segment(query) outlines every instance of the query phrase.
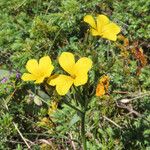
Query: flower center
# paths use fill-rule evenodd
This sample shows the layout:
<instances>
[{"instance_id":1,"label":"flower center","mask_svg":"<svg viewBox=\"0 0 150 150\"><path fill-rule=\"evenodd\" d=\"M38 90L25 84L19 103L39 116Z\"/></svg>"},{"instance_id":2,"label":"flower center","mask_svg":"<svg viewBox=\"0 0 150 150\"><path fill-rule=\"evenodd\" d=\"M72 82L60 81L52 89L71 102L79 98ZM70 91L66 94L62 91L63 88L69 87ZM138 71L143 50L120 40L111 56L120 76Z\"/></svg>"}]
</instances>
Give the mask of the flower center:
<instances>
[{"instance_id":1,"label":"flower center","mask_svg":"<svg viewBox=\"0 0 150 150\"><path fill-rule=\"evenodd\" d=\"M71 75L71 76L74 80L76 77L76 75Z\"/></svg>"}]
</instances>

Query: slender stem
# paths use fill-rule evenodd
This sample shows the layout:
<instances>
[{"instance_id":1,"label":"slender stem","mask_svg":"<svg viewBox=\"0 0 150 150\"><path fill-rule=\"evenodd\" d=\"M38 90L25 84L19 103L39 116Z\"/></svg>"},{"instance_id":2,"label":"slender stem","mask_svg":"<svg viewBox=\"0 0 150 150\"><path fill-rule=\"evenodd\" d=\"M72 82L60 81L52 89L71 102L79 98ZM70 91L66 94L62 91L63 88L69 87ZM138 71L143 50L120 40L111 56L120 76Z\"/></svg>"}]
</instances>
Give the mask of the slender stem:
<instances>
[{"instance_id":1,"label":"slender stem","mask_svg":"<svg viewBox=\"0 0 150 150\"><path fill-rule=\"evenodd\" d=\"M72 108L78 112L80 112L82 114L84 113L76 107L70 104L67 100L63 99L63 102L67 105Z\"/></svg>"},{"instance_id":2,"label":"slender stem","mask_svg":"<svg viewBox=\"0 0 150 150\"><path fill-rule=\"evenodd\" d=\"M15 123L13 121L13 124L15 128L19 134L22 139L25 143L29 150L31 148L29 144L28 145L27 140L22 134Z\"/></svg>"},{"instance_id":3,"label":"slender stem","mask_svg":"<svg viewBox=\"0 0 150 150\"><path fill-rule=\"evenodd\" d=\"M72 105L71 104L67 99L63 99L63 102L67 105L74 109L75 110L79 113L81 114L79 115L81 119L81 136L83 148L83 150L87 150L86 138L85 133L86 133L85 130L85 117L86 111L88 104L87 102L87 105L85 100L83 101L84 103L84 105L82 105L82 110L81 110L76 107ZM83 99L81 93L78 91L76 91L79 95L81 99L82 101ZM69 98L70 100L70 97L66 97ZM77 90L76 88L75 90Z\"/></svg>"},{"instance_id":4,"label":"slender stem","mask_svg":"<svg viewBox=\"0 0 150 150\"><path fill-rule=\"evenodd\" d=\"M81 135L83 147L83 150L87 150L86 140L85 133L85 111L81 116Z\"/></svg>"}]
</instances>

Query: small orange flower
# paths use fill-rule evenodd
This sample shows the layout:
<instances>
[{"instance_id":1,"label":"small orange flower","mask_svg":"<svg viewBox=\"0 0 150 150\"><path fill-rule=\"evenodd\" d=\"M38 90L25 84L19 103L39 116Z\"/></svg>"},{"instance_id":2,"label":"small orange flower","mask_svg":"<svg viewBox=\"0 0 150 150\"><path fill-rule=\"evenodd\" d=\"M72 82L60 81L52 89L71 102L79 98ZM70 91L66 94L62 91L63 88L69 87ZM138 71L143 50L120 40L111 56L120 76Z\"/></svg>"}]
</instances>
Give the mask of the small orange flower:
<instances>
[{"instance_id":1,"label":"small orange flower","mask_svg":"<svg viewBox=\"0 0 150 150\"><path fill-rule=\"evenodd\" d=\"M110 78L106 75L104 76L100 79L96 89L96 96L101 96L105 94L106 92L107 94L109 83Z\"/></svg>"}]
</instances>

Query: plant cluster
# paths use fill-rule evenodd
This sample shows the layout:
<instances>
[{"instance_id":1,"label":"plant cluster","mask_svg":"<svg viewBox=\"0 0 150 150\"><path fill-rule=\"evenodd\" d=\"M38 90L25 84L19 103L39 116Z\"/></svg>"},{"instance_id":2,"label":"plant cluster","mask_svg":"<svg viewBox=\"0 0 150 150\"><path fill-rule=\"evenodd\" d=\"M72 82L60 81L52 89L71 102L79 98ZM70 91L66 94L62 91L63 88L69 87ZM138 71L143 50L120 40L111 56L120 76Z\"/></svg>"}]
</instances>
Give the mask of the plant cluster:
<instances>
[{"instance_id":1,"label":"plant cluster","mask_svg":"<svg viewBox=\"0 0 150 150\"><path fill-rule=\"evenodd\" d=\"M18 150L27 149L51 149L55 150L66 149L102 150L123 149L139 149L148 150L150 147L150 131L149 127L150 119L150 109L149 105L150 89L150 71L149 59L150 55L148 42L149 36L149 26L148 21L149 3L145 0L138 1L134 0L121 1L103 0L56 0L52 1L44 0L15 0L11 1L1 0L0 5L0 26L0 129L0 149L14 149Z\"/></svg>"}]
</instances>

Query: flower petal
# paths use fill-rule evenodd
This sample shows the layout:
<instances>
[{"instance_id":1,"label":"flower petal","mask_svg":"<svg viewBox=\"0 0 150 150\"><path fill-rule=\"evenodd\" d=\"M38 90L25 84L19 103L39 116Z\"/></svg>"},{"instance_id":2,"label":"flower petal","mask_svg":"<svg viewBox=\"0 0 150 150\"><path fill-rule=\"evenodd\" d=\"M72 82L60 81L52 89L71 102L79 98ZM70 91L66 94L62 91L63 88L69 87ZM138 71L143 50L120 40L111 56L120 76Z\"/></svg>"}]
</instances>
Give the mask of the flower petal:
<instances>
[{"instance_id":1,"label":"flower petal","mask_svg":"<svg viewBox=\"0 0 150 150\"><path fill-rule=\"evenodd\" d=\"M92 60L91 59L86 57L83 57L79 59L76 63L74 69L74 73L77 77L79 74L86 73L91 69L92 65Z\"/></svg>"},{"instance_id":2,"label":"flower petal","mask_svg":"<svg viewBox=\"0 0 150 150\"><path fill-rule=\"evenodd\" d=\"M92 28L96 29L96 24L94 18L90 15L86 15L84 18L84 22L88 23Z\"/></svg>"},{"instance_id":3,"label":"flower petal","mask_svg":"<svg viewBox=\"0 0 150 150\"><path fill-rule=\"evenodd\" d=\"M45 77L43 76L39 77L38 77L34 83L37 84L42 83L44 81Z\"/></svg>"},{"instance_id":4,"label":"flower petal","mask_svg":"<svg viewBox=\"0 0 150 150\"><path fill-rule=\"evenodd\" d=\"M59 75L57 74L55 74L51 76L47 79L47 83L52 86L55 86L56 84L55 80L56 81L55 79L58 78Z\"/></svg>"},{"instance_id":5,"label":"flower petal","mask_svg":"<svg viewBox=\"0 0 150 150\"><path fill-rule=\"evenodd\" d=\"M54 68L52 64L51 65L51 60L49 56L46 56L42 57L39 61L39 71L43 72L43 76L48 77L50 76Z\"/></svg>"},{"instance_id":6,"label":"flower petal","mask_svg":"<svg viewBox=\"0 0 150 150\"><path fill-rule=\"evenodd\" d=\"M116 34L112 34L108 32L105 32L102 37L112 41L116 41L117 39L117 35Z\"/></svg>"},{"instance_id":7,"label":"flower petal","mask_svg":"<svg viewBox=\"0 0 150 150\"><path fill-rule=\"evenodd\" d=\"M108 92L109 82L110 79L109 76L105 75L101 78L100 79L96 89L96 96L101 96Z\"/></svg>"},{"instance_id":8,"label":"flower petal","mask_svg":"<svg viewBox=\"0 0 150 150\"><path fill-rule=\"evenodd\" d=\"M73 54L69 52L64 52L60 55L59 59L59 63L62 68L67 72L72 75L73 74L73 70L75 63L75 59Z\"/></svg>"},{"instance_id":9,"label":"flower petal","mask_svg":"<svg viewBox=\"0 0 150 150\"><path fill-rule=\"evenodd\" d=\"M28 61L26 65L26 69L32 74L36 75L38 72L38 64L37 60L33 59L32 59Z\"/></svg>"},{"instance_id":10,"label":"flower petal","mask_svg":"<svg viewBox=\"0 0 150 150\"><path fill-rule=\"evenodd\" d=\"M83 84L87 83L88 79L88 77L87 73L79 73L77 77L76 77L74 81L74 85L76 86L85 85Z\"/></svg>"},{"instance_id":11,"label":"flower petal","mask_svg":"<svg viewBox=\"0 0 150 150\"><path fill-rule=\"evenodd\" d=\"M102 35L102 31L104 26L106 26L109 22L109 20L107 16L103 15L98 15L96 20L97 22L97 29L100 35Z\"/></svg>"},{"instance_id":12,"label":"flower petal","mask_svg":"<svg viewBox=\"0 0 150 150\"><path fill-rule=\"evenodd\" d=\"M92 35L95 36L100 36L99 32L96 30L92 28L90 30Z\"/></svg>"},{"instance_id":13,"label":"flower petal","mask_svg":"<svg viewBox=\"0 0 150 150\"><path fill-rule=\"evenodd\" d=\"M108 30L115 34L118 34L121 30L121 28L116 24L112 22L110 23L103 28L103 31L108 31Z\"/></svg>"},{"instance_id":14,"label":"flower petal","mask_svg":"<svg viewBox=\"0 0 150 150\"><path fill-rule=\"evenodd\" d=\"M72 78L69 76L64 75L61 75L57 76L57 77L50 80L48 84L54 86L56 85L56 91L57 91L59 95L64 95L68 93L66 92L68 92L70 88L73 83L73 78Z\"/></svg>"},{"instance_id":15,"label":"flower petal","mask_svg":"<svg viewBox=\"0 0 150 150\"><path fill-rule=\"evenodd\" d=\"M103 33L102 37L105 38L110 39L108 40L116 41L117 37L116 35L121 31L121 28L117 25L114 23L110 23L103 28Z\"/></svg>"},{"instance_id":16,"label":"flower petal","mask_svg":"<svg viewBox=\"0 0 150 150\"><path fill-rule=\"evenodd\" d=\"M28 73L24 73L21 78L23 81L29 81L36 80L36 77L33 75Z\"/></svg>"},{"instance_id":17,"label":"flower petal","mask_svg":"<svg viewBox=\"0 0 150 150\"><path fill-rule=\"evenodd\" d=\"M97 85L96 90L96 96L101 96L105 94L105 90L104 85L100 83L100 84Z\"/></svg>"}]
</instances>

